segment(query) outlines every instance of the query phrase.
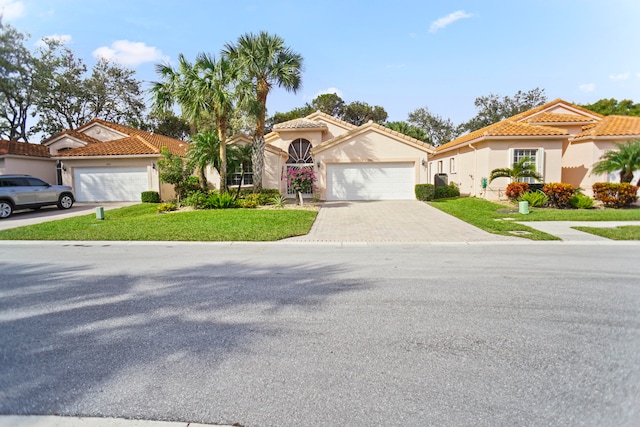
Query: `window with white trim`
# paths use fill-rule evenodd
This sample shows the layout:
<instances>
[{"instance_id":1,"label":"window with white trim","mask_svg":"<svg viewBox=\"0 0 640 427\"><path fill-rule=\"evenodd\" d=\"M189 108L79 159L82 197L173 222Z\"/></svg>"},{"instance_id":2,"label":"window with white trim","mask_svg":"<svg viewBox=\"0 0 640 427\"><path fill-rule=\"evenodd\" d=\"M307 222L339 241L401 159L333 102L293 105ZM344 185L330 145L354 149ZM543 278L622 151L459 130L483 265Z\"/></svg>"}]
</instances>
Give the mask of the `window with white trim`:
<instances>
[{"instance_id":1,"label":"window with white trim","mask_svg":"<svg viewBox=\"0 0 640 427\"><path fill-rule=\"evenodd\" d=\"M439 160L437 164L437 173L443 173L443 161L441 160Z\"/></svg>"},{"instance_id":2,"label":"window with white trim","mask_svg":"<svg viewBox=\"0 0 640 427\"><path fill-rule=\"evenodd\" d=\"M511 149L511 167L523 158L527 157L531 159L531 163L535 164L535 171L541 175L543 175L544 153L542 148L536 149ZM538 182L534 178L530 177L519 178L521 182L525 182L530 184Z\"/></svg>"},{"instance_id":3,"label":"window with white trim","mask_svg":"<svg viewBox=\"0 0 640 427\"><path fill-rule=\"evenodd\" d=\"M457 173L456 166L456 159L455 157L451 157L450 160L450 166L449 164L450 173Z\"/></svg>"}]
</instances>

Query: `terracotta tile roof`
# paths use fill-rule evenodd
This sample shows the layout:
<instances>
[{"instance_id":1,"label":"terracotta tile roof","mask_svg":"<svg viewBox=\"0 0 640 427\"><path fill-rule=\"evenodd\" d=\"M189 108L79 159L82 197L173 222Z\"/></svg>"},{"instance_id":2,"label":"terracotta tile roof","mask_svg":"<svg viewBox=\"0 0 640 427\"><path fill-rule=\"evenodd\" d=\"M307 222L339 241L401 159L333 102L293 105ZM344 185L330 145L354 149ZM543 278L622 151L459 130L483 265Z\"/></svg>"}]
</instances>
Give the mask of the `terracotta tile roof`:
<instances>
[{"instance_id":1,"label":"terracotta tile roof","mask_svg":"<svg viewBox=\"0 0 640 427\"><path fill-rule=\"evenodd\" d=\"M5 155L11 155L35 157L44 157L48 158L51 157L49 150L46 146L39 144L33 144L25 142L21 142L4 140L0 140L0 156Z\"/></svg>"},{"instance_id":2,"label":"terracotta tile roof","mask_svg":"<svg viewBox=\"0 0 640 427\"><path fill-rule=\"evenodd\" d=\"M161 154L162 147L166 147L169 152L175 155L181 156L185 156L188 143L176 139L99 119L94 119L74 130L66 130L51 137L47 141L51 140L65 134L81 139L88 144L83 147L75 148L59 153L60 157L81 156L107 156L130 155ZM104 126L130 136L109 141L101 141L90 137L83 133L82 130L97 123Z\"/></svg>"},{"instance_id":3,"label":"terracotta tile roof","mask_svg":"<svg viewBox=\"0 0 640 427\"><path fill-rule=\"evenodd\" d=\"M603 116L597 113L578 106L558 98L554 100L535 108L526 111L513 116L508 119L516 121L521 121L527 118L550 108L558 105L562 105L568 107L574 111L601 118Z\"/></svg>"},{"instance_id":4,"label":"terracotta tile roof","mask_svg":"<svg viewBox=\"0 0 640 427\"><path fill-rule=\"evenodd\" d=\"M327 125L324 123L311 120L303 118L296 119L280 123L274 125L273 128L274 131L281 130L287 130L310 129L321 129L323 130L328 129Z\"/></svg>"},{"instance_id":5,"label":"terracotta tile roof","mask_svg":"<svg viewBox=\"0 0 640 427\"><path fill-rule=\"evenodd\" d=\"M593 118L582 115L576 114L568 114L548 112L544 112L524 120L529 123L545 123L549 124L556 123L595 123L597 120Z\"/></svg>"},{"instance_id":6,"label":"terracotta tile roof","mask_svg":"<svg viewBox=\"0 0 640 427\"><path fill-rule=\"evenodd\" d=\"M568 135L568 131L566 130L549 126L537 125L514 121L510 119L506 119L475 131L469 133L436 148L436 151L442 151L452 147L458 146L472 141L486 137L532 136L563 136Z\"/></svg>"},{"instance_id":7,"label":"terracotta tile roof","mask_svg":"<svg viewBox=\"0 0 640 427\"><path fill-rule=\"evenodd\" d=\"M306 115L306 119L311 120L321 119L335 124L347 129L354 129L359 127L353 124L342 120L323 112L319 110L307 116Z\"/></svg>"},{"instance_id":8,"label":"terracotta tile roof","mask_svg":"<svg viewBox=\"0 0 640 427\"><path fill-rule=\"evenodd\" d=\"M57 155L64 157L95 156L110 156L133 155L147 155L160 154L158 148L152 145L136 134L135 136L110 141L106 141L64 151Z\"/></svg>"},{"instance_id":9,"label":"terracotta tile roof","mask_svg":"<svg viewBox=\"0 0 640 427\"><path fill-rule=\"evenodd\" d=\"M54 139L57 139L62 136L67 135L71 137L75 138L88 143L97 143L101 142L100 140L93 138L86 134L75 130L64 130L42 141L42 144L46 144Z\"/></svg>"},{"instance_id":10,"label":"terracotta tile roof","mask_svg":"<svg viewBox=\"0 0 640 427\"><path fill-rule=\"evenodd\" d=\"M593 138L594 137L627 137L640 139L640 117L613 115L605 117L596 124L583 127L583 131L580 133L574 136L573 140Z\"/></svg>"}]
</instances>

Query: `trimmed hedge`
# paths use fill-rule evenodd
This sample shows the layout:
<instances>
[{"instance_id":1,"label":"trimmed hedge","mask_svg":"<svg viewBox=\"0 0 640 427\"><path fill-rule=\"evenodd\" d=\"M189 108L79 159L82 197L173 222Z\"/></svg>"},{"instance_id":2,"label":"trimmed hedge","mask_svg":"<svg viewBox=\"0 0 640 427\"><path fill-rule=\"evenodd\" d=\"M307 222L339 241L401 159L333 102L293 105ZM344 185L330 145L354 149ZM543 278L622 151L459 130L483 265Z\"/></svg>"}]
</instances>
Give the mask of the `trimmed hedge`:
<instances>
[{"instance_id":1,"label":"trimmed hedge","mask_svg":"<svg viewBox=\"0 0 640 427\"><path fill-rule=\"evenodd\" d=\"M430 201L434 199L435 192L433 184L415 184L415 194L417 199L421 201Z\"/></svg>"},{"instance_id":2,"label":"trimmed hedge","mask_svg":"<svg viewBox=\"0 0 640 427\"><path fill-rule=\"evenodd\" d=\"M637 193L638 191L638 187L627 183L616 183L600 182L594 184L592 188L594 193L594 198L602 203L607 207L619 208L624 207L628 207L638 199Z\"/></svg>"},{"instance_id":3,"label":"trimmed hedge","mask_svg":"<svg viewBox=\"0 0 640 427\"><path fill-rule=\"evenodd\" d=\"M154 191L145 191L141 193L141 201L144 203L160 203L160 197L158 192Z\"/></svg>"},{"instance_id":4,"label":"trimmed hedge","mask_svg":"<svg viewBox=\"0 0 640 427\"><path fill-rule=\"evenodd\" d=\"M460 191L455 183L451 183L446 186L439 186L435 189L434 199L447 198L460 197Z\"/></svg>"}]
</instances>

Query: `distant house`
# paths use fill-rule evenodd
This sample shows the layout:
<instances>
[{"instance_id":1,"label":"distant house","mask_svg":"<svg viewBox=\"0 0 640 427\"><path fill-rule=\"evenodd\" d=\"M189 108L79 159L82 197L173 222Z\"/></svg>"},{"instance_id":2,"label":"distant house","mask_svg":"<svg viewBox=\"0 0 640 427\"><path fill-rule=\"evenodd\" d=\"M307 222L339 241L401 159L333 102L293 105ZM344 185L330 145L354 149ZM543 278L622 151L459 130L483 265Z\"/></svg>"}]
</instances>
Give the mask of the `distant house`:
<instances>
[{"instance_id":1,"label":"distant house","mask_svg":"<svg viewBox=\"0 0 640 427\"><path fill-rule=\"evenodd\" d=\"M543 182L565 182L584 189L587 194L591 194L591 188L594 182L618 180L617 176L590 175L592 167L606 151L617 148L613 145L631 139L640 139L640 117L616 116L604 116L559 99L467 134L436 148L435 154L429 157L428 170L429 182L433 182L434 173L446 173L449 181L457 183L462 193L493 199L502 198L509 182L508 178L500 178L490 183L485 182L493 169L509 167L523 157L530 157L535 163L536 169L543 177Z\"/></svg>"},{"instance_id":2,"label":"distant house","mask_svg":"<svg viewBox=\"0 0 640 427\"><path fill-rule=\"evenodd\" d=\"M0 175L5 174L26 174L34 176L52 184L56 184L57 182L55 165L56 161L52 159L49 150L45 146L23 142L0 140Z\"/></svg>"},{"instance_id":3,"label":"distant house","mask_svg":"<svg viewBox=\"0 0 640 427\"><path fill-rule=\"evenodd\" d=\"M157 161L163 158L161 153L164 146L172 154L184 157L188 143L183 141L98 119L95 119L76 129L63 131L49 138L42 143L54 159L60 162L63 183L74 188L76 199L81 202L140 201L142 191L158 191L164 200L175 197L173 186L160 182Z\"/></svg>"}]
</instances>

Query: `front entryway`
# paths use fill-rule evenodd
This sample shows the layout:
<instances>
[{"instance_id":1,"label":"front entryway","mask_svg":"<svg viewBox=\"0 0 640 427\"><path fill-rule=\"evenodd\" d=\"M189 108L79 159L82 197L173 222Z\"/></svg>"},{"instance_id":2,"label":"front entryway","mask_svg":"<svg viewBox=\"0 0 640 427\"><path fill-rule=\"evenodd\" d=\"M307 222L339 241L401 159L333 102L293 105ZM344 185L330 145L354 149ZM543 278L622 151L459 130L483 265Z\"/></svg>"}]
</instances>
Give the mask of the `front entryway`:
<instances>
[{"instance_id":1,"label":"front entryway","mask_svg":"<svg viewBox=\"0 0 640 427\"><path fill-rule=\"evenodd\" d=\"M142 192L149 190L149 181L146 167L104 167L100 168L74 168L74 188L77 201L82 202L105 202L140 201Z\"/></svg>"},{"instance_id":2,"label":"front entryway","mask_svg":"<svg viewBox=\"0 0 640 427\"><path fill-rule=\"evenodd\" d=\"M415 183L415 168L413 162L398 162L394 163L350 163L328 164L326 176L327 180L327 201L352 200L411 200L415 199L414 187Z\"/></svg>"}]
</instances>

